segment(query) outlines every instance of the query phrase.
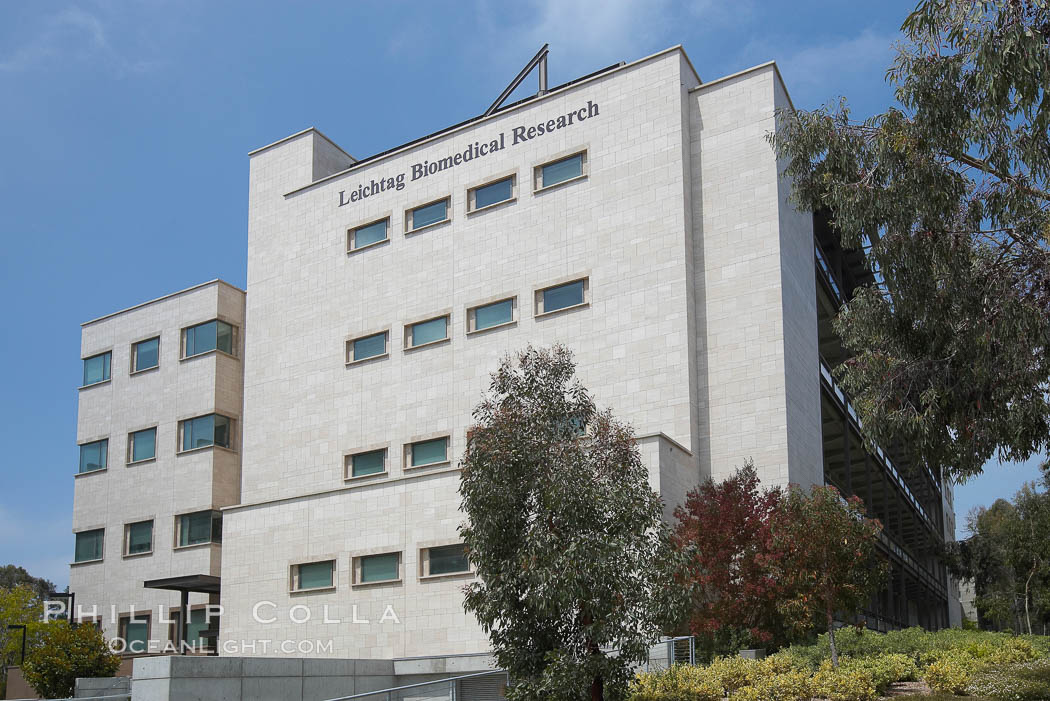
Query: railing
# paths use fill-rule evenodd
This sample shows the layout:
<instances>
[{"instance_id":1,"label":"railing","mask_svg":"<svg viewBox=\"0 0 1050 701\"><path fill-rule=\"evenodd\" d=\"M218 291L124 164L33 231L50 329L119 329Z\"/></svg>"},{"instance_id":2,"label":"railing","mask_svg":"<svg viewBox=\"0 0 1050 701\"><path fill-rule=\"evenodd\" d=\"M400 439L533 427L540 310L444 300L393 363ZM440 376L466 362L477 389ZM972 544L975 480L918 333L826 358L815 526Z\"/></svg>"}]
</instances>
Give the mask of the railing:
<instances>
[{"instance_id":1,"label":"railing","mask_svg":"<svg viewBox=\"0 0 1050 701\"><path fill-rule=\"evenodd\" d=\"M131 701L131 694L117 694L110 696L79 696L75 698L57 699L43 699L42 701L101 701L105 699L108 701ZM10 701L41 701L40 699L10 699Z\"/></svg>"},{"instance_id":2,"label":"railing","mask_svg":"<svg viewBox=\"0 0 1050 701\"><path fill-rule=\"evenodd\" d=\"M486 701L504 698L503 692L510 683L508 673L503 670L493 670L406 685L334 698L326 701L352 701L358 699L366 699L370 701ZM640 667L646 671L664 669L676 663L695 663L695 639L689 635L664 640L651 647L646 662ZM606 654L617 654L615 649Z\"/></svg>"},{"instance_id":3,"label":"railing","mask_svg":"<svg viewBox=\"0 0 1050 701\"><path fill-rule=\"evenodd\" d=\"M484 698L498 699L503 697L502 689L506 687L509 681L507 673L501 669L487 672L483 672L457 676L444 679L407 685L335 698L327 701L349 701L355 699L371 699L375 701L421 701L425 700L472 701L473 695L469 695L469 687L476 687L482 694ZM468 687L468 694L463 694L464 686Z\"/></svg>"},{"instance_id":4,"label":"railing","mask_svg":"<svg viewBox=\"0 0 1050 701\"><path fill-rule=\"evenodd\" d=\"M901 490L930 527L939 533L940 530L927 513L889 457L880 446L875 446L875 452L876 456ZM863 423L850 402L845 392L833 377L830 368L821 357L820 362L820 374L859 429L863 430Z\"/></svg>"}]
</instances>

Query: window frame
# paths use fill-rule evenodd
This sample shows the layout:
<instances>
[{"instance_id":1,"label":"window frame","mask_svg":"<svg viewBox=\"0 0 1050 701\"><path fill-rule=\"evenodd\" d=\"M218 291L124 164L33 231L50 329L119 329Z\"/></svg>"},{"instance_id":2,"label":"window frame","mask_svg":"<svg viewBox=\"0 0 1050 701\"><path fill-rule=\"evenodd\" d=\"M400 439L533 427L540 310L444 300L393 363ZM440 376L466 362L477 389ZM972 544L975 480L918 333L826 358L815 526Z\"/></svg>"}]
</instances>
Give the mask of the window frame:
<instances>
[{"instance_id":1,"label":"window frame","mask_svg":"<svg viewBox=\"0 0 1050 701\"><path fill-rule=\"evenodd\" d=\"M154 519L147 519L139 521L124 523L124 536L122 550L122 556L124 559L148 556L154 554L155 532L155 523ZM129 552L130 542L131 528L145 523L150 524L150 542L148 551L133 553Z\"/></svg>"},{"instance_id":2,"label":"window frame","mask_svg":"<svg viewBox=\"0 0 1050 701\"><path fill-rule=\"evenodd\" d=\"M533 193L536 194L586 179L589 175L589 163L588 148L582 147L559 155L534 166L533 177ZM580 174L552 184L543 184L543 169L574 158L578 156L581 158Z\"/></svg>"},{"instance_id":3,"label":"window frame","mask_svg":"<svg viewBox=\"0 0 1050 701\"><path fill-rule=\"evenodd\" d=\"M292 594L325 591L331 591L337 589L337 559L333 557L326 559L294 563L289 566L289 593ZM330 574L330 584L324 586L303 588L300 583L300 573L299 568L304 565L314 565L328 563L331 565Z\"/></svg>"},{"instance_id":4,"label":"window frame","mask_svg":"<svg viewBox=\"0 0 1050 701\"><path fill-rule=\"evenodd\" d=\"M468 216L475 213L481 212L517 201L519 193L517 171L511 171L513 172L505 173L468 188L467 193L467 212ZM478 191L490 186L497 185L510 179L511 185L510 197L502 200L478 207L476 204L476 196Z\"/></svg>"},{"instance_id":5,"label":"window frame","mask_svg":"<svg viewBox=\"0 0 1050 701\"><path fill-rule=\"evenodd\" d=\"M403 471L419 470L439 466L447 465L451 463L451 453L452 451L451 436L448 432L434 435L413 440L404 444L403 453ZM424 443L435 442L439 440L445 440L445 460L415 465L412 464L412 457L415 446Z\"/></svg>"},{"instance_id":6,"label":"window frame","mask_svg":"<svg viewBox=\"0 0 1050 701\"><path fill-rule=\"evenodd\" d=\"M517 324L519 315L519 304L517 295L511 295L488 300L468 306L465 313L466 319L466 335L480 334L507 327ZM476 321L476 313L479 309L498 304L511 301L511 320L480 329L477 328Z\"/></svg>"},{"instance_id":7,"label":"window frame","mask_svg":"<svg viewBox=\"0 0 1050 701\"><path fill-rule=\"evenodd\" d=\"M129 375L136 375L160 368L161 338L160 333L153 336L136 341L131 344L130 351L130 366ZM155 340L157 343L157 361L155 365L143 368L136 368L136 363L138 355L138 347L142 344Z\"/></svg>"},{"instance_id":8,"label":"window frame","mask_svg":"<svg viewBox=\"0 0 1050 701\"><path fill-rule=\"evenodd\" d=\"M235 324L219 317L214 318L185 326L180 329L180 361L184 361L205 356L214 353L219 353L232 358L238 358L239 329ZM192 354L188 354L188 332L211 323L216 323L216 347ZM230 342L231 350L228 352L218 347L218 323L226 324L230 329Z\"/></svg>"},{"instance_id":9,"label":"window frame","mask_svg":"<svg viewBox=\"0 0 1050 701\"><path fill-rule=\"evenodd\" d=\"M95 353L89 356L82 357L83 366L82 381L81 389L101 385L112 381L112 348L101 352ZM104 378L94 382L87 383L87 362L98 358L106 358L103 367Z\"/></svg>"},{"instance_id":10,"label":"window frame","mask_svg":"<svg viewBox=\"0 0 1050 701\"><path fill-rule=\"evenodd\" d=\"M590 176L590 156L586 146L561 153L540 164L532 166L532 194L537 194L573 183L578 183ZM580 174L569 177L556 183L545 185L543 181L543 169L567 161L580 155Z\"/></svg>"},{"instance_id":11,"label":"window frame","mask_svg":"<svg viewBox=\"0 0 1050 701\"><path fill-rule=\"evenodd\" d=\"M403 584L404 580L404 556L403 551L397 550L395 551L386 551L363 553L352 557L351 570L351 588L380 586L395 584ZM373 557L395 555L397 556L397 577L392 579L377 580L368 582L362 581L363 560Z\"/></svg>"},{"instance_id":12,"label":"window frame","mask_svg":"<svg viewBox=\"0 0 1050 701\"><path fill-rule=\"evenodd\" d=\"M573 310L588 307L591 302L591 287L588 273L541 286L534 289L534 316L538 319ZM571 305L552 310L546 310L544 306L544 293L550 290L571 285L579 282L583 282L582 295L582 301Z\"/></svg>"},{"instance_id":13,"label":"window frame","mask_svg":"<svg viewBox=\"0 0 1050 701\"><path fill-rule=\"evenodd\" d=\"M437 345L452 341L450 330L452 322L451 316L451 311L447 310L440 314L426 317L403 325L403 347L404 351L412 351ZM445 321L445 337L419 344L413 344L414 327L426 323L439 320L443 318Z\"/></svg>"},{"instance_id":14,"label":"window frame","mask_svg":"<svg viewBox=\"0 0 1050 701\"><path fill-rule=\"evenodd\" d=\"M175 521L173 550L182 550L222 544L222 512L216 509L204 509L195 511L176 514L174 517ZM183 518L197 515L207 513L211 515L209 534L209 540L184 545L180 545L183 527L182 522ZM216 540L216 523L218 523L218 532L219 536Z\"/></svg>"},{"instance_id":15,"label":"window frame","mask_svg":"<svg viewBox=\"0 0 1050 701\"><path fill-rule=\"evenodd\" d=\"M152 634L152 617L150 611L140 612L136 611L133 616L130 612L121 614L118 616L118 638L121 638L125 643L125 648L122 655L141 655L149 653L149 644ZM143 650L135 651L131 650L127 640L127 627L131 622L142 623L145 618L146 628L145 647Z\"/></svg>"},{"instance_id":16,"label":"window frame","mask_svg":"<svg viewBox=\"0 0 1050 701\"><path fill-rule=\"evenodd\" d=\"M467 569L459 571L434 574L430 574L430 550L459 546L466 548L465 543L459 542L454 543L447 543L439 545L431 545L419 548L419 580L431 580L457 577L472 576L476 573L467 559Z\"/></svg>"},{"instance_id":17,"label":"window frame","mask_svg":"<svg viewBox=\"0 0 1050 701\"><path fill-rule=\"evenodd\" d=\"M451 195L446 195L441 197L421 203L406 209L404 213L404 220L405 234L408 235L430 229L451 222L453 214ZM417 227L414 222L415 212L419 210L438 203L445 202L445 218L441 220L428 223Z\"/></svg>"},{"instance_id":18,"label":"window frame","mask_svg":"<svg viewBox=\"0 0 1050 701\"><path fill-rule=\"evenodd\" d=\"M158 434L158 426L154 425L133 431L129 431L127 435L126 448L126 458L125 465L130 466L155 461L157 458ZM143 458L136 460L134 458L134 436L149 431L153 431L153 455L147 458Z\"/></svg>"},{"instance_id":19,"label":"window frame","mask_svg":"<svg viewBox=\"0 0 1050 701\"><path fill-rule=\"evenodd\" d=\"M384 444L359 450L344 454L344 481L353 481L386 476L389 474L389 444ZM383 471L360 475L353 474L353 458L358 456L371 454L379 452L383 452Z\"/></svg>"},{"instance_id":20,"label":"window frame","mask_svg":"<svg viewBox=\"0 0 1050 701\"><path fill-rule=\"evenodd\" d=\"M108 468L108 436L99 439L88 441L78 444L80 451L78 470L75 476L79 476L93 474L106 471ZM104 466L91 470L84 471L80 470L84 460L83 455L84 448L97 444L104 444L104 456L100 461Z\"/></svg>"},{"instance_id":21,"label":"window frame","mask_svg":"<svg viewBox=\"0 0 1050 701\"><path fill-rule=\"evenodd\" d=\"M363 334L347 337L345 343L346 348L345 353L345 365L349 366L361 364L390 357L390 328L387 327L382 329L373 331ZM354 359L354 344L359 341L371 338L380 335L384 335L384 349L383 353L378 354L359 359Z\"/></svg>"},{"instance_id":22,"label":"window frame","mask_svg":"<svg viewBox=\"0 0 1050 701\"><path fill-rule=\"evenodd\" d=\"M180 419L177 423L176 440L177 438L176 455L182 455L216 448L236 452L235 428L236 422L234 417L215 411L209 413ZM211 444L188 448L184 448L186 423L208 417L219 417L227 420L227 438L228 445L224 446L215 442L215 424L213 419Z\"/></svg>"},{"instance_id":23,"label":"window frame","mask_svg":"<svg viewBox=\"0 0 1050 701\"><path fill-rule=\"evenodd\" d=\"M100 554L98 558L78 560L76 554L76 541L74 545L74 556L73 565L77 565L100 562L104 561L105 553L105 527L99 527L80 530L74 533L75 541L81 534L96 533L101 533L100 543L98 549Z\"/></svg>"},{"instance_id":24,"label":"window frame","mask_svg":"<svg viewBox=\"0 0 1050 701\"><path fill-rule=\"evenodd\" d=\"M347 229L346 240L347 253L351 254L391 242L391 216L388 214L384 216ZM356 234L359 231L379 223L384 221L386 225L385 232L385 236L383 239L359 246L356 245Z\"/></svg>"}]
</instances>

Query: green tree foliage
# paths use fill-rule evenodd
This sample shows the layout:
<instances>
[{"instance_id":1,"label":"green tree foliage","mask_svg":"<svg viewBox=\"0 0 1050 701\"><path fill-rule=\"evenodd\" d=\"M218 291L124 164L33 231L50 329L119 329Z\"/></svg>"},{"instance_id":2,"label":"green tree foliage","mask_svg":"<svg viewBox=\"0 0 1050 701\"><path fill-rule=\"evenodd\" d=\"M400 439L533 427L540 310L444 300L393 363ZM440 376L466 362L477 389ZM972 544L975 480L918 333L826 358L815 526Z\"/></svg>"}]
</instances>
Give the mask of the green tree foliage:
<instances>
[{"instance_id":1,"label":"green tree foliage","mask_svg":"<svg viewBox=\"0 0 1050 701\"><path fill-rule=\"evenodd\" d=\"M1050 616L1050 490L1050 475L1043 479L1043 491L1034 483L1025 484L1011 502L1000 499L987 508L981 507L971 512L968 517L969 538L959 543L949 545L948 564L958 576L973 579L977 596L976 603L981 625L986 628L1024 630L1029 633L1046 631Z\"/></svg>"},{"instance_id":2,"label":"green tree foliage","mask_svg":"<svg viewBox=\"0 0 1050 701\"><path fill-rule=\"evenodd\" d=\"M72 698L76 677L111 677L119 669L120 657L111 651L100 630L91 625L71 626L67 621L53 621L45 627L39 644L27 658L22 669L26 681L44 698Z\"/></svg>"},{"instance_id":3,"label":"green tree foliage","mask_svg":"<svg viewBox=\"0 0 1050 701\"><path fill-rule=\"evenodd\" d=\"M10 564L0 567L0 589L8 590L22 584L30 586L41 599L46 599L49 593L56 589L54 584L49 580L32 576L25 568Z\"/></svg>"},{"instance_id":4,"label":"green tree foliage","mask_svg":"<svg viewBox=\"0 0 1050 701\"><path fill-rule=\"evenodd\" d=\"M888 73L898 104L863 122L854 121L844 100L838 107L781 114L772 143L793 183L795 201L805 209L831 211L832 225L846 248L866 248L879 282L858 290L837 319L837 330L853 356L836 371L863 418L868 437L885 444L904 436L919 458L960 478L978 473L991 456L1020 461L1046 448L1050 434L1050 139L1050 4L1045 0L926 0L906 19L896 61Z\"/></svg>"},{"instance_id":5,"label":"green tree foliage","mask_svg":"<svg viewBox=\"0 0 1050 701\"><path fill-rule=\"evenodd\" d=\"M548 350L529 348L504 361L493 375L489 391L477 408L462 465L460 492L468 522L460 530L480 580L466 587L465 606L488 632L497 662L516 680L509 694L513 699L622 699L626 693L631 664L642 661L659 634L656 591L661 587L658 563L668 540L660 499L651 488L630 428L614 419L608 411L599 412L589 394L574 377L575 366L570 351L558 346Z\"/></svg>"},{"instance_id":6,"label":"green tree foliage","mask_svg":"<svg viewBox=\"0 0 1050 701\"><path fill-rule=\"evenodd\" d=\"M815 485L808 492L793 484L773 515L774 547L784 553L779 575L786 594L781 601L781 609L790 620L805 624L822 623L828 633L832 664L838 667L838 654L835 641L835 614L840 613L851 615L859 610L884 583L886 572L885 561L877 554L876 545L882 526L877 520L866 518L862 500L858 498L844 499L835 488Z\"/></svg>"},{"instance_id":7,"label":"green tree foliage","mask_svg":"<svg viewBox=\"0 0 1050 701\"><path fill-rule=\"evenodd\" d=\"M27 654L39 646L43 632L47 626L44 622L44 607L43 600L36 588L26 584L18 584L10 588L0 588L0 680L6 681L6 666L19 664L22 648L22 629L8 630L7 625L26 625L26 648Z\"/></svg>"}]
</instances>

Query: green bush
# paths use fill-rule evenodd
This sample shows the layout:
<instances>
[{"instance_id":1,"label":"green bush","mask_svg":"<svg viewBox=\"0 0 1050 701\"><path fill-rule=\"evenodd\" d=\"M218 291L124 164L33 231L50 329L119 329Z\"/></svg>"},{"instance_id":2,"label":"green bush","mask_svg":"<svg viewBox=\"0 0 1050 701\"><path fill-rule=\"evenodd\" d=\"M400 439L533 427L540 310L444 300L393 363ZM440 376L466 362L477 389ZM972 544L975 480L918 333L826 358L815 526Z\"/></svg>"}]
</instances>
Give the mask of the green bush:
<instances>
[{"instance_id":1,"label":"green bush","mask_svg":"<svg viewBox=\"0 0 1050 701\"><path fill-rule=\"evenodd\" d=\"M737 657L722 657L714 659L707 668L715 681L719 685L726 695L730 695L735 691L751 684L762 675L763 667L759 661Z\"/></svg>"},{"instance_id":2,"label":"green bush","mask_svg":"<svg viewBox=\"0 0 1050 701\"><path fill-rule=\"evenodd\" d=\"M730 696L731 701L806 701L813 696L813 686L811 677L808 672L796 670L790 670L785 672L766 674L755 679L751 685L741 687Z\"/></svg>"},{"instance_id":3,"label":"green bush","mask_svg":"<svg viewBox=\"0 0 1050 701\"><path fill-rule=\"evenodd\" d=\"M945 656L941 660L935 661L928 665L925 671L924 680L933 691L940 693L962 694L967 688L971 679L971 673L960 659Z\"/></svg>"},{"instance_id":4,"label":"green bush","mask_svg":"<svg viewBox=\"0 0 1050 701\"><path fill-rule=\"evenodd\" d=\"M812 678L812 688L814 696L832 701L875 701L879 696L874 677L871 673L860 668L847 665L842 666L838 669L832 669L830 663L826 663L819 668Z\"/></svg>"},{"instance_id":5,"label":"green bush","mask_svg":"<svg viewBox=\"0 0 1050 701\"><path fill-rule=\"evenodd\" d=\"M112 677L119 667L120 658L110 650L101 632L91 624L72 627L63 621L48 624L43 633L40 645L27 656L22 668L25 679L43 698L64 698L73 696L75 679L79 677Z\"/></svg>"},{"instance_id":6,"label":"green bush","mask_svg":"<svg viewBox=\"0 0 1050 701\"><path fill-rule=\"evenodd\" d=\"M638 674L631 686L629 697L630 701L717 701L723 698L723 690L711 673L704 667L688 665L675 665L665 670Z\"/></svg>"}]
</instances>

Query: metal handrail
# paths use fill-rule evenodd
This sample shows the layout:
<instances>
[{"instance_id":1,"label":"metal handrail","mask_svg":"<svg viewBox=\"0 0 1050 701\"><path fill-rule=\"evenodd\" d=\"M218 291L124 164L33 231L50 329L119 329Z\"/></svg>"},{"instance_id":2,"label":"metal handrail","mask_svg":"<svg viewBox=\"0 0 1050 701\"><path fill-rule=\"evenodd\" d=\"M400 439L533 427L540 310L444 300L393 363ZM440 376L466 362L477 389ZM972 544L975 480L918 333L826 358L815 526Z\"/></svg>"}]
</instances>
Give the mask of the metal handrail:
<instances>
[{"instance_id":1,"label":"metal handrail","mask_svg":"<svg viewBox=\"0 0 1050 701\"><path fill-rule=\"evenodd\" d=\"M484 672L474 673L416 683L334 698L325 701L348 701L386 694L388 699L392 698L392 694L407 690L448 683L452 684L461 680L496 675L509 675L505 670L497 669ZM673 644L685 640L690 641L689 652L690 663L695 663L695 642L693 636L675 636L658 642L650 647L650 658L652 649L659 646L666 646L668 653L668 666L675 664ZM618 648L604 651L608 654L613 654L619 652Z\"/></svg>"},{"instance_id":2,"label":"metal handrail","mask_svg":"<svg viewBox=\"0 0 1050 701\"><path fill-rule=\"evenodd\" d=\"M376 696L382 694L389 694L405 690L438 684L448 683L470 678L474 678L499 674L507 674L505 670L490 670L490 671L457 676L417 683L396 687L344 696L325 700L328 701L348 701L352 699L365 698L371 696Z\"/></svg>"},{"instance_id":3,"label":"metal handrail","mask_svg":"<svg viewBox=\"0 0 1050 701\"><path fill-rule=\"evenodd\" d=\"M110 696L82 696L73 698L59 699L45 699L42 701L101 701L104 699L125 699L125 701L131 701L131 694L117 694ZM9 701L40 701L33 699L13 699Z\"/></svg>"}]
</instances>

